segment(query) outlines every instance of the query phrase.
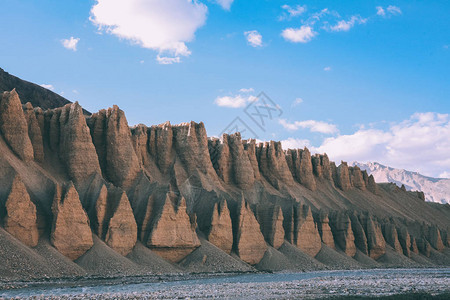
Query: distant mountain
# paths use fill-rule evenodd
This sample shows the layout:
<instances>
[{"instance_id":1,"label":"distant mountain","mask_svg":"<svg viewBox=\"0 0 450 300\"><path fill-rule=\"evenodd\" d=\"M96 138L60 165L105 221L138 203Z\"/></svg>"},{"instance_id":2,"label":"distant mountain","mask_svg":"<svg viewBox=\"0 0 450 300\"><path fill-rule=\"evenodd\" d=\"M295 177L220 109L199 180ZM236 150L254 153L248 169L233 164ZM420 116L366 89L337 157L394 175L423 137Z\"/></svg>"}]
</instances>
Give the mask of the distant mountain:
<instances>
[{"instance_id":1,"label":"distant mountain","mask_svg":"<svg viewBox=\"0 0 450 300\"><path fill-rule=\"evenodd\" d=\"M364 170L373 175L377 183L386 182L393 182L400 186L404 184L407 190L419 190L424 192L426 201L441 203L450 203L450 179L436 178L428 177L415 172L409 171L402 169L397 169L382 165L376 162L363 163L353 162L353 166L357 165L360 169Z\"/></svg>"},{"instance_id":2,"label":"distant mountain","mask_svg":"<svg viewBox=\"0 0 450 300\"><path fill-rule=\"evenodd\" d=\"M63 97L53 92L38 85L21 79L8 73L0 68L0 94L4 91L10 91L15 88L23 104L30 102L34 108L38 106L45 110L46 109L61 107L71 102Z\"/></svg>"}]
</instances>

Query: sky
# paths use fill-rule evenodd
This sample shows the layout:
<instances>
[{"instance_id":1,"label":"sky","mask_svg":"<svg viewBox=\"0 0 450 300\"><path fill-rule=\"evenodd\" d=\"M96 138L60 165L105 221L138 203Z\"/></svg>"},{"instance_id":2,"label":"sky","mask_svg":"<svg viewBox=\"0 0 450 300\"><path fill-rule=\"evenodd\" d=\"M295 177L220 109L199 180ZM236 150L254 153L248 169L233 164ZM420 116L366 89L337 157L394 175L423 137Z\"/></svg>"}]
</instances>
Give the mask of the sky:
<instances>
[{"instance_id":1,"label":"sky","mask_svg":"<svg viewBox=\"0 0 450 300\"><path fill-rule=\"evenodd\" d=\"M169 121L173 124L191 121L204 122L209 136L217 136L239 130L244 138L282 141L283 148L302 148L306 146L314 153L326 153L339 164L341 160L366 162L370 161L418 172L428 176L450 178L450 17L450 1L355 1L212 0L2 0L0 67L12 74L50 89L72 101L77 101L91 113L115 104L125 111L130 126L141 123L151 125Z\"/></svg>"}]
</instances>

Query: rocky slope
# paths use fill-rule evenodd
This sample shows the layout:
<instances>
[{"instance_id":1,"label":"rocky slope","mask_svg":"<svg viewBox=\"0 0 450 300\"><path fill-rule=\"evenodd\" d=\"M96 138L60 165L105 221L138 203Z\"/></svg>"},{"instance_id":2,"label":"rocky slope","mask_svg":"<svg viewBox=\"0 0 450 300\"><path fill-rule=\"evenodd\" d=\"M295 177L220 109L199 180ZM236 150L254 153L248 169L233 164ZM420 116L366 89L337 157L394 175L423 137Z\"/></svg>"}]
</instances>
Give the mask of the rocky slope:
<instances>
[{"instance_id":1,"label":"rocky slope","mask_svg":"<svg viewBox=\"0 0 450 300\"><path fill-rule=\"evenodd\" d=\"M38 85L21 79L8 73L0 68L0 93L6 91L10 91L16 89L23 103L30 102L33 107L40 107L44 109L55 108L60 107L71 102L67 100L67 99L49 90Z\"/></svg>"},{"instance_id":2,"label":"rocky slope","mask_svg":"<svg viewBox=\"0 0 450 300\"><path fill-rule=\"evenodd\" d=\"M342 162L338 166L324 154L311 156L308 149L282 149L280 142L257 143L253 140L243 141L240 134L225 135L220 139L209 139L203 123L164 124L148 127L144 125L129 128L124 112L116 106L88 116L84 116L78 103L67 104L62 107L44 110L29 103L21 105L20 96L13 90L2 93L0 99L0 213L1 229L0 261L7 261L0 269L3 279L42 277L42 272L31 273L33 261L58 263L64 266L64 272L50 271L46 276L54 277L80 274L80 270L92 275L125 275L181 271L224 271L286 269L296 270L353 267L398 266L405 262L439 266L450 264L450 206L429 205L420 193L407 192L393 184L376 184L373 177L365 171ZM23 269L17 269L24 261L32 264Z\"/></svg>"},{"instance_id":3,"label":"rocky slope","mask_svg":"<svg viewBox=\"0 0 450 300\"><path fill-rule=\"evenodd\" d=\"M422 191L425 195L425 200L427 201L445 204L450 204L450 179L446 178L434 178L425 176L418 173L401 169L397 169L382 165L376 162L363 163L353 162L352 165L357 166L361 169L367 171L367 173L373 175L376 181L380 183L385 182L392 182L396 184L400 187L404 185L407 191Z\"/></svg>"}]
</instances>

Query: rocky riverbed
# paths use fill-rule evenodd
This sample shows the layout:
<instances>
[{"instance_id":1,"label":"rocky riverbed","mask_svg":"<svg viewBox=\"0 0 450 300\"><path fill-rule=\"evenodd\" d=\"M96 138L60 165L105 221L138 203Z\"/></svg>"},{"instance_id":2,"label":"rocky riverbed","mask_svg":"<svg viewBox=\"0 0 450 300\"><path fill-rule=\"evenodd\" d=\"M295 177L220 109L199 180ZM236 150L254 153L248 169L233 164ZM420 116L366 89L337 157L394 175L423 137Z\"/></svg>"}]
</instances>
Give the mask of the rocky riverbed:
<instances>
[{"instance_id":1,"label":"rocky riverbed","mask_svg":"<svg viewBox=\"0 0 450 300\"><path fill-rule=\"evenodd\" d=\"M97 284L93 281L66 286L56 285L50 282L25 288L0 291L0 297L5 298L62 299L83 299L87 298L106 299L135 299L140 298L173 299L206 299L217 298L240 299L294 299L298 298L313 299L333 297L408 295L428 295L445 297L450 295L450 268L444 269L394 269L372 270L328 271L297 273L253 274L246 274L226 276L207 276L165 277L158 280L151 278L146 282L145 278L137 278L133 281L119 283L118 279L109 281L99 280Z\"/></svg>"}]
</instances>

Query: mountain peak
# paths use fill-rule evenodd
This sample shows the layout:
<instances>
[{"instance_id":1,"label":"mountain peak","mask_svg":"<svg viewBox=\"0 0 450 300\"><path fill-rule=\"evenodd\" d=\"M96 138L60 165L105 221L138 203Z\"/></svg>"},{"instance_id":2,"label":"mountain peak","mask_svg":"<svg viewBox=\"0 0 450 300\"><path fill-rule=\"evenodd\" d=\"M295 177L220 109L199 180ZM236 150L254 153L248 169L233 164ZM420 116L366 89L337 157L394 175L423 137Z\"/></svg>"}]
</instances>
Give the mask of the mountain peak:
<instances>
[{"instance_id":1,"label":"mountain peak","mask_svg":"<svg viewBox=\"0 0 450 300\"><path fill-rule=\"evenodd\" d=\"M357 166L362 170L366 170L368 173L373 175L377 183L388 182L392 182L399 186L405 185L406 190L418 190L424 192L426 201L441 203L450 203L450 179L440 178L435 178L422 175L417 172L410 171L403 169L398 169L383 165L377 162L360 163L355 161L350 164L353 166Z\"/></svg>"}]
</instances>

